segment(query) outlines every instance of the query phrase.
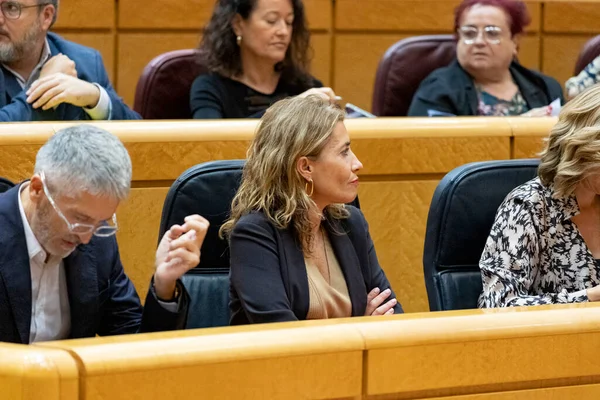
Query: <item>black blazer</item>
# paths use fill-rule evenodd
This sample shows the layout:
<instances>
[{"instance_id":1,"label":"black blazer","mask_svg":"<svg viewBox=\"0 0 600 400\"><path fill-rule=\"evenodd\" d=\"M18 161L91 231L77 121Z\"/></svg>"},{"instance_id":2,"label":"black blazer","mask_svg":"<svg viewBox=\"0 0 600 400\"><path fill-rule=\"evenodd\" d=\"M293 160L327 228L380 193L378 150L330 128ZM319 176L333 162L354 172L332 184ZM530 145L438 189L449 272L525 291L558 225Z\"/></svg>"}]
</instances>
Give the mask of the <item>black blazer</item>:
<instances>
[{"instance_id":1,"label":"black blazer","mask_svg":"<svg viewBox=\"0 0 600 400\"><path fill-rule=\"evenodd\" d=\"M292 227L284 230L276 229L263 213L254 212L240 218L234 228L230 238L231 258L230 281L230 295L231 325L305 320L309 309L309 285L302 249ZM359 209L348 205L350 217L343 221L328 219L323 223L345 278L352 305L352 316L363 316L366 309L367 293L377 286L383 291L391 286L379 264L365 218ZM396 314L403 312L399 301L394 309ZM389 299L397 297L392 293Z\"/></svg>"},{"instance_id":2,"label":"black blazer","mask_svg":"<svg viewBox=\"0 0 600 400\"><path fill-rule=\"evenodd\" d=\"M143 310L133 284L125 274L121 263L115 236L107 238L95 237L87 244L78 246L73 253L63 260L65 269L71 318L71 327L70 338L80 338L131 333L183 329L186 321L189 299L187 293L183 290L178 314L166 310L159 304L153 290L149 291ZM19 185L0 195L0 269L0 341L28 344L30 331L32 302L30 265L25 235L18 204Z\"/></svg>"},{"instance_id":3,"label":"black blazer","mask_svg":"<svg viewBox=\"0 0 600 400\"><path fill-rule=\"evenodd\" d=\"M420 85L414 96L408 112L408 116L428 116L428 109L458 116L478 116L478 97L474 82L472 78L455 59L449 66L437 69L428 76ZM529 108L531 109L546 106L559 97L563 106L565 102L561 85L553 78L526 68L514 61L510 67L511 74Z\"/></svg>"}]
</instances>

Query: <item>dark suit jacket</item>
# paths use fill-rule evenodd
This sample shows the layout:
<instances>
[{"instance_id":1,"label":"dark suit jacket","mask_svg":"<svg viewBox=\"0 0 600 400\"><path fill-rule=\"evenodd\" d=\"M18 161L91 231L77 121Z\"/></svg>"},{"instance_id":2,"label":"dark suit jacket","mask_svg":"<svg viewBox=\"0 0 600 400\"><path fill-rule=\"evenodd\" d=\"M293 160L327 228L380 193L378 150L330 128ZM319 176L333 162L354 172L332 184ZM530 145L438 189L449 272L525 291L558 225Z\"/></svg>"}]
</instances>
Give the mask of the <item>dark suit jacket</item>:
<instances>
[{"instance_id":1,"label":"dark suit jacket","mask_svg":"<svg viewBox=\"0 0 600 400\"><path fill-rule=\"evenodd\" d=\"M263 213L255 212L242 217L237 223L230 237L231 258L230 281L230 295L231 325L241 324L305 320L309 309L309 287L303 252L292 227L285 230L276 229ZM365 314L368 292L378 286L382 291L391 287L378 262L373 243L369 234L367 222L359 209L349 206L350 218L341 221L329 219L324 222L328 236L345 278L352 304L352 316L361 316ZM403 313L399 301L395 308L395 313ZM392 291L391 299L396 297Z\"/></svg>"},{"instance_id":2,"label":"dark suit jacket","mask_svg":"<svg viewBox=\"0 0 600 400\"><path fill-rule=\"evenodd\" d=\"M124 104L113 88L108 78L100 53L93 49L68 41L53 33L48 33L47 36L52 56L62 53L75 62L79 79L92 83L97 83L106 90L111 100L112 108L110 119L115 120L122 120L141 119L139 115ZM43 111L32 107L26 101L26 91L21 88L16 79L10 72L0 66L0 121L6 122L17 121L56 121L89 120L89 116L82 108L63 103L54 110Z\"/></svg>"},{"instance_id":3,"label":"dark suit jacket","mask_svg":"<svg viewBox=\"0 0 600 400\"><path fill-rule=\"evenodd\" d=\"M474 81L455 59L449 66L437 69L433 72L422 82L414 96L408 112L408 116L428 116L428 109L458 116L478 116L478 97ZM565 102L561 85L553 78L526 68L514 61L510 67L511 74L530 110L531 109L546 106L559 97L563 106Z\"/></svg>"},{"instance_id":4,"label":"dark suit jacket","mask_svg":"<svg viewBox=\"0 0 600 400\"><path fill-rule=\"evenodd\" d=\"M140 331L147 332L180 329L184 329L189 301L187 293L183 289L178 313L172 313L164 309L158 302L152 289L148 294L143 310L133 284L125 274L121 262L115 237L105 238L93 237L88 244L78 246L74 252L64 260L71 317L71 327L70 338L77 338L134 333ZM0 268L0 341L27 344L29 340L32 302L32 289L30 265L24 230L18 205L18 186L0 195Z\"/></svg>"}]
</instances>

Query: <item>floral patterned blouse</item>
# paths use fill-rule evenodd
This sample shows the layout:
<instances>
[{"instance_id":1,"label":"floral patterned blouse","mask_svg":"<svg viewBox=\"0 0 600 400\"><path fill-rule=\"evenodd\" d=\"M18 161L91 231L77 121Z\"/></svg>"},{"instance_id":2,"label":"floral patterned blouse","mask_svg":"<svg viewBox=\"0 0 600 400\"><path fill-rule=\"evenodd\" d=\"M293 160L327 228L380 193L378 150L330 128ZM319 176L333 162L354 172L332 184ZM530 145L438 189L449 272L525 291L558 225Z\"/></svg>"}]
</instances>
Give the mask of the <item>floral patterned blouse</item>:
<instances>
[{"instance_id":1,"label":"floral patterned blouse","mask_svg":"<svg viewBox=\"0 0 600 400\"><path fill-rule=\"evenodd\" d=\"M478 115L483 116L517 116L529 111L528 105L518 90L510 101L500 99L490 94L478 87L477 86L478 100L479 98L478 109Z\"/></svg>"},{"instance_id":2,"label":"floral patterned blouse","mask_svg":"<svg viewBox=\"0 0 600 400\"><path fill-rule=\"evenodd\" d=\"M599 267L571 218L579 214L579 207L575 196L564 198L553 197L553 189L542 184L538 177L513 190L506 198L499 208L480 261L483 289L478 302L479 308L536 305L558 303L571 303L588 301L586 290L600 284Z\"/></svg>"}]
</instances>

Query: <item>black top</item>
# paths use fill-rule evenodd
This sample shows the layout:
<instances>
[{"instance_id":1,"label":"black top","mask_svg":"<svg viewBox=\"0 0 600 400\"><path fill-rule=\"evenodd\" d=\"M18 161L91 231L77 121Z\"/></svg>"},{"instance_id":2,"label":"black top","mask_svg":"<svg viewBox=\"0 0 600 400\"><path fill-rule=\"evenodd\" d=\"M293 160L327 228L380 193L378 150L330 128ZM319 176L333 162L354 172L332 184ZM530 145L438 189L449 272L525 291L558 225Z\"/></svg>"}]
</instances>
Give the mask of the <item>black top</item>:
<instances>
[{"instance_id":1,"label":"black top","mask_svg":"<svg viewBox=\"0 0 600 400\"><path fill-rule=\"evenodd\" d=\"M429 116L429 109L439 115L449 114L459 116L477 116L479 102L476 88L472 78L455 59L449 66L437 69L428 76L420 85L413 99L407 116ZM553 78L526 68L514 61L509 68L515 82L529 109L546 106L559 97L563 106L565 102L561 85Z\"/></svg>"},{"instance_id":2,"label":"black top","mask_svg":"<svg viewBox=\"0 0 600 400\"><path fill-rule=\"evenodd\" d=\"M231 325L305 320L309 309L309 286L303 252L293 228L277 229L263 213L253 212L242 217L235 226L230 238L231 263L230 268L230 295ZM378 262L374 246L369 233L367 223L361 211L349 205L350 217L345 220L328 219L323 223L335 254L344 275L352 305L352 316L364 316L367 304L367 294L377 286L382 291L390 287L390 283ZM394 309L395 314L403 312L399 300ZM396 297L392 290L389 300Z\"/></svg>"},{"instance_id":3,"label":"black top","mask_svg":"<svg viewBox=\"0 0 600 400\"><path fill-rule=\"evenodd\" d=\"M311 88L324 86L319 80L312 78L311 84L305 85L280 82L273 93L265 94L257 91L240 82L222 76L216 73L210 73L196 78L192 85L190 93L190 107L194 119L250 118L260 118L269 106L277 101L287 97L297 95Z\"/></svg>"}]
</instances>

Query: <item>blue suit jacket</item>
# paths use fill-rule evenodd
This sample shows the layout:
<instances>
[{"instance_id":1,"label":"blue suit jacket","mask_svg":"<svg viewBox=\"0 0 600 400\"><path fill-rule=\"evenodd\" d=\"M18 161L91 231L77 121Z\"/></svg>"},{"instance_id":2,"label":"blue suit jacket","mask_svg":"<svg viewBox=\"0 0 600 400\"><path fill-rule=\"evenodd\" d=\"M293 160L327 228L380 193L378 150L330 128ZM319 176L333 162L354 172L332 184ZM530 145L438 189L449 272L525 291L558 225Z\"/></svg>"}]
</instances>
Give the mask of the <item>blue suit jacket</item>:
<instances>
[{"instance_id":1,"label":"blue suit jacket","mask_svg":"<svg viewBox=\"0 0 600 400\"><path fill-rule=\"evenodd\" d=\"M172 313L164 309L158 302L153 291L149 292L143 310L133 284L125 274L121 262L115 237L106 238L94 237L88 244L78 246L74 252L64 260L71 316L71 327L70 338L76 338L133 333L183 329L185 325L189 300L187 293L183 290L178 313ZM24 230L18 206L19 187L17 186L0 195L0 341L28 344L30 331L32 300L32 288L29 258Z\"/></svg>"},{"instance_id":2,"label":"blue suit jacket","mask_svg":"<svg viewBox=\"0 0 600 400\"><path fill-rule=\"evenodd\" d=\"M110 119L115 120L122 120L141 119L139 115L124 104L113 88L108 78L100 53L93 49L68 41L53 33L48 33L47 36L52 56L62 53L75 62L79 79L92 83L97 83L106 90L111 100L112 108ZM56 121L89 120L89 116L81 107L77 107L70 104L61 104L54 110L43 111L35 109L25 101L27 97L14 76L4 68L0 67L0 121L6 122L19 121Z\"/></svg>"}]
</instances>

